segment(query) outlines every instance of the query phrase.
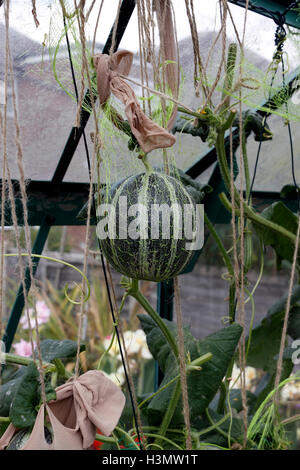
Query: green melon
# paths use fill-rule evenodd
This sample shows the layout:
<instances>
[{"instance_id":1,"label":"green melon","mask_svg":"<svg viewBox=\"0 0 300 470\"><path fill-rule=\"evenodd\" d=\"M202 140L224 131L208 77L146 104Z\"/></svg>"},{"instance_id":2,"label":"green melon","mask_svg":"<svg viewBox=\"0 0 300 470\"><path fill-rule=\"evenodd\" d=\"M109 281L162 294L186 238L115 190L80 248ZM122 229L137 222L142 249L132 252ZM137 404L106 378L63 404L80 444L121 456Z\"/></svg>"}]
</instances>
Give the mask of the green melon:
<instances>
[{"instance_id":1,"label":"green melon","mask_svg":"<svg viewBox=\"0 0 300 470\"><path fill-rule=\"evenodd\" d=\"M196 211L196 204L181 182L173 177L157 171L148 171L127 178L112 188L105 201L114 208L115 216L115 234L108 230L109 224L106 225L107 238L103 239L97 231L103 253L111 265L119 272L133 279L154 281L158 282L172 278L181 272L190 261L194 253L187 245L191 240L186 238L183 212L185 207L192 211L191 217L195 217ZM135 216L124 210L124 197L126 197L127 209L138 203L142 204L144 210L140 212L139 225ZM160 212L155 212L154 207L159 208L163 203L167 207L174 207L176 211L172 211L169 218ZM120 225L128 227L128 235L120 236ZM102 229L104 225L104 219L108 212L101 214L97 211L99 223L102 219ZM145 234L136 239L132 237L130 230L138 235ZM181 219L181 234L177 230ZM156 213L156 224L152 222ZM108 207L108 211L112 214L112 209ZM169 226L169 232L163 230ZM182 214L181 218L178 214Z\"/></svg>"},{"instance_id":2,"label":"green melon","mask_svg":"<svg viewBox=\"0 0 300 470\"><path fill-rule=\"evenodd\" d=\"M30 438L32 430L25 429L21 429L23 430L20 430L14 435L6 449L7 450L22 450L22 449ZM44 427L45 438L47 443L51 444L52 442L52 435L48 428Z\"/></svg>"}]
</instances>

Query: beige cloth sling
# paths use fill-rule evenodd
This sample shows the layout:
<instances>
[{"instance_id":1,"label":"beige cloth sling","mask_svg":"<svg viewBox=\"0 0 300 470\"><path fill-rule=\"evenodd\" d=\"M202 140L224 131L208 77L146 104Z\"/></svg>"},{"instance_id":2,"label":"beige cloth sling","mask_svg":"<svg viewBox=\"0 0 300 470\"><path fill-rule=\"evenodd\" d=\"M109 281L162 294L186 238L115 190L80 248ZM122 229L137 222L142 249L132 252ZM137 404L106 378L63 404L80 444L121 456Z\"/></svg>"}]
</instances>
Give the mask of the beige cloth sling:
<instances>
[{"instance_id":1,"label":"beige cloth sling","mask_svg":"<svg viewBox=\"0 0 300 470\"><path fill-rule=\"evenodd\" d=\"M31 435L22 450L80 450L87 449L93 444L97 427L106 436L110 435L118 422L125 403L125 397L120 388L116 385L101 372L92 370L60 386L56 390L57 399L40 407ZM17 430L11 423L0 440L0 450L5 450ZM47 443L44 436L44 425L45 411L53 432L53 440L51 444Z\"/></svg>"},{"instance_id":2,"label":"beige cloth sling","mask_svg":"<svg viewBox=\"0 0 300 470\"><path fill-rule=\"evenodd\" d=\"M128 76L131 68L133 59L133 54L125 49L109 55L105 54L96 54L93 58L93 62L96 70L97 78L97 88L100 105L104 107L112 92L124 105L124 110L133 134L137 140L142 150L146 153L158 148L164 148L172 146L176 140L174 136L154 122L142 111L134 92L128 83L120 75ZM162 47L163 57L164 61L168 60L172 62L166 65L166 70L167 82L172 92L173 96L177 98L178 94L178 73L177 56L175 46L175 38L171 7L169 0L156 0L155 3ZM167 126L168 130L172 128L176 114L177 108L175 105Z\"/></svg>"}]
</instances>

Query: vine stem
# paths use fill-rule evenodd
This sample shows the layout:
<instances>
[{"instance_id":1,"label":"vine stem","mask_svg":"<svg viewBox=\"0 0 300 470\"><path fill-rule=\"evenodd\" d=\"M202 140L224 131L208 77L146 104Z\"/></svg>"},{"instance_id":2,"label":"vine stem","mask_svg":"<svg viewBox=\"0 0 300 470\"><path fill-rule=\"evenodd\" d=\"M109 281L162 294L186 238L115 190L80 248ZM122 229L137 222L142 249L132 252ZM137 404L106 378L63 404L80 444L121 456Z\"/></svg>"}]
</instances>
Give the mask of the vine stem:
<instances>
[{"instance_id":1,"label":"vine stem","mask_svg":"<svg viewBox=\"0 0 300 470\"><path fill-rule=\"evenodd\" d=\"M0 417L0 423L10 423L11 421L10 417Z\"/></svg>"},{"instance_id":2,"label":"vine stem","mask_svg":"<svg viewBox=\"0 0 300 470\"><path fill-rule=\"evenodd\" d=\"M235 299L236 289L234 279L234 271L230 257L227 252L220 237L219 236L210 220L204 210L204 220L219 249L222 255L227 268L231 279L229 289L229 313L230 323L234 322L235 316Z\"/></svg>"},{"instance_id":3,"label":"vine stem","mask_svg":"<svg viewBox=\"0 0 300 470\"><path fill-rule=\"evenodd\" d=\"M88 291L86 296L83 300L83 302L85 302L89 299L90 295L90 284L86 276L80 269L73 265L65 261L55 258L43 255L33 254L33 253L29 255L28 253L20 253L20 256L29 256L32 258L39 258L59 263L69 267L77 271L83 278L87 286ZM71 303L75 304L79 304L82 302L78 302L71 299L68 296L65 288L65 294L67 298ZM19 256L19 254L15 253L7 253L3 255L6 257L12 257Z\"/></svg>"},{"instance_id":4,"label":"vine stem","mask_svg":"<svg viewBox=\"0 0 300 470\"><path fill-rule=\"evenodd\" d=\"M161 332L162 332L171 348L174 354L177 359L179 354L178 352L178 348L176 343L174 337L164 322L148 301L140 291L138 288L138 281L133 279L132 283L132 287L128 291L128 295L132 296L144 309L149 315L159 328Z\"/></svg>"},{"instance_id":5,"label":"vine stem","mask_svg":"<svg viewBox=\"0 0 300 470\"><path fill-rule=\"evenodd\" d=\"M210 232L218 246L219 249L222 255L227 268L230 275L234 277L234 272L232 264L229 256L225 248L221 239L217 233L212 223L204 211L204 219L205 223L209 229Z\"/></svg>"},{"instance_id":6,"label":"vine stem","mask_svg":"<svg viewBox=\"0 0 300 470\"><path fill-rule=\"evenodd\" d=\"M9 363L21 365L25 365L26 366L32 363L36 363L33 359L21 356L15 355L11 353L3 353L3 358L5 362L5 363ZM47 372L55 372L57 367L53 364L47 363L43 363L43 369Z\"/></svg>"},{"instance_id":7,"label":"vine stem","mask_svg":"<svg viewBox=\"0 0 300 470\"><path fill-rule=\"evenodd\" d=\"M244 207L245 213L248 219L252 220L253 222L263 226L269 229L277 232L286 237L294 243L296 240L296 236L291 232L287 230L283 227L268 220L264 218L260 215L254 212L248 205L244 203ZM221 193L219 197L221 201L227 210L232 211L232 205L225 194ZM239 217L240 213L239 209L235 208L236 213Z\"/></svg>"},{"instance_id":8,"label":"vine stem","mask_svg":"<svg viewBox=\"0 0 300 470\"><path fill-rule=\"evenodd\" d=\"M167 409L166 411L158 433L161 436L165 436L166 433L173 416L178 404L181 394L181 389L180 380L178 379L175 386L174 390ZM160 439L158 438L155 442L156 445L160 445Z\"/></svg>"},{"instance_id":9,"label":"vine stem","mask_svg":"<svg viewBox=\"0 0 300 470\"><path fill-rule=\"evenodd\" d=\"M169 345L175 356L178 362L179 352L174 337L164 322L140 291L138 285L138 280L132 279L130 286L127 286L126 290L128 295L132 296L144 309L156 324L167 340ZM172 419L181 395L181 390L180 377L179 375L167 384L165 388L170 385L174 381L176 380L176 384L172 396L160 427L158 440L154 445L159 445L160 438L164 436ZM191 371L196 369L200 370L201 365L212 359L212 353L207 353L193 361L187 365L187 371ZM146 399L143 404L147 401Z\"/></svg>"}]
</instances>

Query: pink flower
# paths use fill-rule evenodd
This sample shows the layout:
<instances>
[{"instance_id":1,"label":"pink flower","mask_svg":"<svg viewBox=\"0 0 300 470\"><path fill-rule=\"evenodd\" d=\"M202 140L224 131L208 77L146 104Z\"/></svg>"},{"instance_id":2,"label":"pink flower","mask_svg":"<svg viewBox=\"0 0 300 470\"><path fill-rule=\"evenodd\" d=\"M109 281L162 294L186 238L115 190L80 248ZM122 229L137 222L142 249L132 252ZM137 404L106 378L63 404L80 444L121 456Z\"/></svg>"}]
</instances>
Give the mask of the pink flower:
<instances>
[{"instance_id":1,"label":"pink flower","mask_svg":"<svg viewBox=\"0 0 300 470\"><path fill-rule=\"evenodd\" d=\"M37 301L36 305L36 309L38 318L38 324L40 324L47 323L49 319L51 314L50 310L44 301Z\"/></svg>"},{"instance_id":2,"label":"pink flower","mask_svg":"<svg viewBox=\"0 0 300 470\"><path fill-rule=\"evenodd\" d=\"M20 342L14 344L13 347L15 349L15 353L20 356L26 357L30 357L32 354L32 348L31 343L21 339ZM34 345L35 347L35 342Z\"/></svg>"},{"instance_id":3,"label":"pink flower","mask_svg":"<svg viewBox=\"0 0 300 470\"><path fill-rule=\"evenodd\" d=\"M37 301L36 304L37 319L38 325L40 325L48 322L51 313L49 309L44 301ZM22 316L20 320L21 326L22 324L23 329L29 329L28 319L27 316L26 311ZM33 328L35 324L34 315L34 308L29 308L28 311L31 327Z\"/></svg>"}]
</instances>

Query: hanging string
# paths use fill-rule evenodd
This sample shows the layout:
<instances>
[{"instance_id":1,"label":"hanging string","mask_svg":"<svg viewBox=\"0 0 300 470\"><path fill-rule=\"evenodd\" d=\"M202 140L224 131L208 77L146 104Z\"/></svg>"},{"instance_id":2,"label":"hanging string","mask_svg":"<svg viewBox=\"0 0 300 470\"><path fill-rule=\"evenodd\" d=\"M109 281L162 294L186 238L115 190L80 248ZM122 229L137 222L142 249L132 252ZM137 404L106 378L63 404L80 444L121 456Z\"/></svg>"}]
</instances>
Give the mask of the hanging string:
<instances>
[{"instance_id":1,"label":"hanging string","mask_svg":"<svg viewBox=\"0 0 300 470\"><path fill-rule=\"evenodd\" d=\"M141 23L141 1L137 0L137 7L136 5L137 10L138 24L139 46L139 53L140 67L141 79L141 83L144 84L144 69L146 69L144 62L144 44L143 31ZM143 111L145 114L145 99L144 88L142 88L142 96L143 100L142 103ZM148 99L148 103L149 105L149 101Z\"/></svg>"},{"instance_id":2,"label":"hanging string","mask_svg":"<svg viewBox=\"0 0 300 470\"><path fill-rule=\"evenodd\" d=\"M174 277L174 291L176 314L177 331L178 337L179 366L181 390L183 403L183 413L186 430L186 449L191 451L192 447L191 430L189 401L187 384L186 361L182 313L180 295L180 289L178 277ZM159 56L164 63L167 60L174 58L176 46L176 38L175 27L172 26L172 18L174 18L172 11L172 1L167 1L163 6L163 2L157 0L156 5L156 9L158 24L160 35L160 47ZM164 66L162 70L162 87L164 94L166 91L166 87L168 84L177 99L178 91L179 75L174 76L174 63L169 71ZM163 149L164 170L166 174L169 174L169 166L167 150ZM166 118L165 100L162 100L162 106L164 118L164 126L168 126ZM166 38L165 34L167 22L170 33L174 36ZM179 60L179 56L177 56L177 65L176 69L178 74ZM166 40L170 41L169 46L169 51L166 46ZM167 56L168 51L172 57Z\"/></svg>"},{"instance_id":3,"label":"hanging string","mask_svg":"<svg viewBox=\"0 0 300 470\"><path fill-rule=\"evenodd\" d=\"M125 378L129 394L133 413L133 417L137 431L137 435L139 440L141 449L142 449L142 440L139 431L139 426L132 392L125 362L123 350L120 339L120 336L114 311L112 299L104 258L99 240L98 239L98 244L100 255L101 263L103 271L106 289L108 297L109 306L115 330L120 353L125 375ZM95 133L96 137L94 140L94 156L98 151L97 142L99 134L96 111L94 106L95 100L93 94L92 86L89 71L87 66L86 71L89 83L89 87L91 95L91 102L93 111L95 127ZM78 91L74 71L70 45L66 26L65 26L68 55L76 97L78 102ZM92 167L90 161L89 151L86 139L85 131L83 129L84 146L88 165L90 182L90 187L91 189L92 175ZM95 197L95 192L93 191L89 196L89 204L91 204L89 210L92 208L94 214L96 214ZM115 25L118 24L119 17L118 15L115 21ZM81 35L81 39L85 42L85 37ZM65 16L64 18L64 26L65 24ZM80 27L82 33L82 27ZM81 22L83 18L81 17Z\"/></svg>"},{"instance_id":4,"label":"hanging string","mask_svg":"<svg viewBox=\"0 0 300 470\"><path fill-rule=\"evenodd\" d=\"M203 91L205 97L207 98L208 94L208 90L206 73L201 58L199 42L196 23L193 5L193 0L185 0L186 10L187 15L190 27L191 34L193 47L194 59L194 85L196 93L196 96L199 96L199 91L198 82L201 87ZM200 78L198 81L198 71L200 74Z\"/></svg>"},{"instance_id":5,"label":"hanging string","mask_svg":"<svg viewBox=\"0 0 300 470\"><path fill-rule=\"evenodd\" d=\"M3 161L2 170L2 179L1 198L2 196L1 205L1 247L0 270L0 337L1 339L3 336L2 328L3 330L4 306L5 305L4 298L4 290L5 260L5 218L6 196L6 175L4 162ZM6 152L6 130L4 139L4 134L2 114L0 108L0 130L3 137L3 149L4 155ZM4 107L5 125L6 127L7 115L7 89L4 93ZM2 367L2 360L0 360L0 385L1 387ZM2 352L2 347L0 350L0 355Z\"/></svg>"},{"instance_id":6,"label":"hanging string","mask_svg":"<svg viewBox=\"0 0 300 470\"><path fill-rule=\"evenodd\" d=\"M36 27L38 28L40 23L39 22L37 17L36 4L36 0L31 0L32 2L32 13Z\"/></svg>"},{"instance_id":7,"label":"hanging string","mask_svg":"<svg viewBox=\"0 0 300 470\"><path fill-rule=\"evenodd\" d=\"M245 448L247 443L247 434L248 420L247 416L248 412L246 389L246 380L245 373L246 365L245 346L246 338L245 334L246 324L245 299L244 263L245 259L244 234L245 227L244 206L243 192L244 180L244 162L242 145L243 137L242 92L242 87L239 90L239 130L240 152L240 159L239 163L240 169L240 179L239 206L240 216L239 220L240 226L240 264L241 268L240 273L240 285L239 285L237 302L238 308L238 320L242 327L242 332L241 339L239 343L239 358L241 373L241 389L243 413L244 437L243 447ZM239 76L240 84L242 80L243 70L244 46L246 29L248 8L248 0L246 0L245 9L243 28L240 53Z\"/></svg>"},{"instance_id":8,"label":"hanging string","mask_svg":"<svg viewBox=\"0 0 300 470\"><path fill-rule=\"evenodd\" d=\"M113 307L115 312L115 316L117 319L118 328L123 347L124 354L126 366L126 372L128 376L129 381L132 393L135 411L137 416L137 433L140 437L139 439L145 447L146 442L142 427L142 422L141 415L134 384L130 366L129 358L127 353L125 340L123 330L122 322L119 321L119 310L117 306L116 295L112 278L110 267L108 261L106 264L107 268L107 272L109 284L111 290Z\"/></svg>"},{"instance_id":9,"label":"hanging string","mask_svg":"<svg viewBox=\"0 0 300 470\"><path fill-rule=\"evenodd\" d=\"M33 273L33 264L31 256L31 244L30 229L28 223L28 218L27 199L25 179L23 163L23 155L20 138L20 129L17 112L14 78L14 74L10 49L9 38L9 0L7 0L5 4L6 43L6 73L10 73L14 117L15 133L15 141L17 149L17 164L20 175L20 181L21 197L23 213L25 238L26 249L28 253L28 263L30 279L31 279L32 292L35 293L36 288ZM43 404L46 404L46 397L43 364L40 346L40 339L36 306L35 302L33 302L33 310L35 326L36 340L36 347L38 355L38 369L41 387L41 393ZM19 257L20 258L21 249L19 240L18 239L18 227L15 209L13 191L7 159L5 164L6 164L7 175L9 179L9 189L10 199L14 213L12 212L14 224L16 231L16 235ZM29 327L30 325L30 321L28 312L27 293L25 283L23 263L19 265L22 265L21 274L25 306ZM32 336L32 332L30 330L33 359L35 357Z\"/></svg>"},{"instance_id":10,"label":"hanging string","mask_svg":"<svg viewBox=\"0 0 300 470\"><path fill-rule=\"evenodd\" d=\"M239 269L238 252L237 247L238 245L237 240L236 217L236 212L234 184L234 169L233 146L233 140L232 125L230 128L229 140L230 150L230 195L232 203L231 225L232 229L233 243L233 249L234 269L234 273L235 289L237 294L239 288ZM234 322L235 321L235 317L229 321Z\"/></svg>"},{"instance_id":11,"label":"hanging string","mask_svg":"<svg viewBox=\"0 0 300 470\"><path fill-rule=\"evenodd\" d=\"M286 341L288 325L289 316L291 304L291 300L296 270L298 260L300 231L300 218L298 212L298 223L293 260L290 279L289 283L289 287L287 301L286 305L283 325L281 337L280 348L277 364L275 381L274 388L276 391L274 395L273 402L274 404L279 405L280 391L278 387L280 382L282 371L284 351L286 346Z\"/></svg>"},{"instance_id":12,"label":"hanging string","mask_svg":"<svg viewBox=\"0 0 300 470\"><path fill-rule=\"evenodd\" d=\"M112 35L111 46L109 52L110 55L113 54L116 48L116 39L117 27L119 22L120 10L122 2L122 0L119 0L115 23L114 23Z\"/></svg>"},{"instance_id":13,"label":"hanging string","mask_svg":"<svg viewBox=\"0 0 300 470\"><path fill-rule=\"evenodd\" d=\"M93 180L92 176L94 173L96 157L96 152L94 148L92 161L92 165L89 166L89 175L90 181L89 190L88 205L85 240L84 251L83 272L86 277L87 271L89 247L90 225L91 216L92 200L94 196L93 191ZM85 70L88 74L88 70L86 56L85 29L84 6L85 2L80 2L78 20L79 29L82 49L82 58L81 83L84 83ZM83 281L82 296L80 308L78 329L77 336L77 350L75 368L75 378L78 378L79 374L80 356L80 347L82 332L82 326L84 314L84 301L85 281Z\"/></svg>"},{"instance_id":14,"label":"hanging string","mask_svg":"<svg viewBox=\"0 0 300 470\"><path fill-rule=\"evenodd\" d=\"M209 90L209 92L206 98L205 102L202 107L204 109L211 101L212 96L219 82L221 77L222 69L225 63L226 49L226 40L227 34L226 36L227 14L227 0L222 0L222 3L220 3L220 8L222 5L222 14L221 23L220 34L222 34L222 46L221 57L219 65L217 71L215 79L212 85ZM207 68L208 63L207 61L206 66Z\"/></svg>"},{"instance_id":15,"label":"hanging string","mask_svg":"<svg viewBox=\"0 0 300 470\"><path fill-rule=\"evenodd\" d=\"M183 402L183 413L186 430L186 450L192 450L191 428L190 417L190 412L188 392L187 382L186 363L186 357L184 339L183 323L181 306L180 295L180 291L178 277L174 277L174 292L176 312L176 317L178 337L179 364L180 372L180 379Z\"/></svg>"},{"instance_id":16,"label":"hanging string","mask_svg":"<svg viewBox=\"0 0 300 470\"><path fill-rule=\"evenodd\" d=\"M281 337L279 356L277 361L276 374L274 386L276 390L274 396L273 403L278 406L280 397L278 388L280 381L282 372L284 349L285 349L288 324L291 302L292 293L298 259L300 230L300 206L299 187L296 180L295 173L294 155L293 142L290 123L287 119L288 134L289 138L291 162L291 167L292 177L296 191L297 199L297 205L298 225L295 244L289 287L284 319ZM281 17L281 23L277 26L275 44L277 40L277 47L275 59L280 60L282 68L282 85L284 90L286 85L285 80L285 67L283 57L283 44L286 36L286 32L283 25L285 22L285 17ZM285 103L286 114L288 117L288 104L286 100Z\"/></svg>"},{"instance_id":17,"label":"hanging string","mask_svg":"<svg viewBox=\"0 0 300 470\"><path fill-rule=\"evenodd\" d=\"M92 56L94 56L95 52L96 35L97 33L99 22L102 10L103 4L104 4L104 0L101 0L101 3L98 12L95 28L93 37L92 50ZM88 18L88 15L87 16Z\"/></svg>"}]
</instances>

